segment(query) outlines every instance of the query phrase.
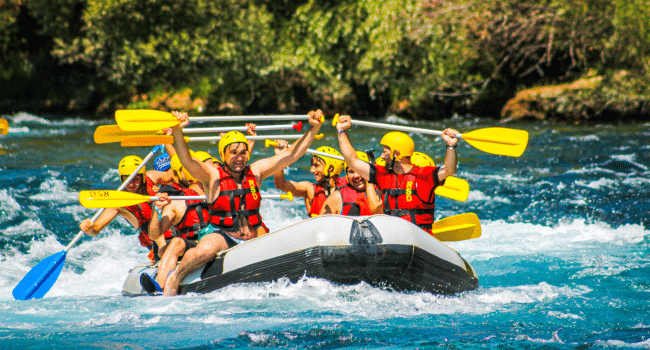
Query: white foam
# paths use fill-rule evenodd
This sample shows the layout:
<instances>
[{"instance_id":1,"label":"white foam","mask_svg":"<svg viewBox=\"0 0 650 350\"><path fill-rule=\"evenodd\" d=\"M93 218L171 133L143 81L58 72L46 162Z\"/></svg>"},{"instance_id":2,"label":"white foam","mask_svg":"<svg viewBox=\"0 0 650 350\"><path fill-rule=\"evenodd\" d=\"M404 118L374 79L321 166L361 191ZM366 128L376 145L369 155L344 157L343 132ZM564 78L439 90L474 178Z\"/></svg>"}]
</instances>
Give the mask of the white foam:
<instances>
[{"instance_id":1,"label":"white foam","mask_svg":"<svg viewBox=\"0 0 650 350\"><path fill-rule=\"evenodd\" d=\"M10 236L21 235L28 236L32 236L38 234L46 234L51 233L49 230L45 229L43 225L37 217L33 219L29 219L22 222L17 226L11 226L4 230L0 230L3 235Z\"/></svg>"},{"instance_id":2,"label":"white foam","mask_svg":"<svg viewBox=\"0 0 650 350\"><path fill-rule=\"evenodd\" d=\"M650 349L650 338L648 339L640 342L634 343L629 343L619 340L610 340L602 341L600 340L596 343L609 347L631 348L635 348Z\"/></svg>"},{"instance_id":3,"label":"white foam","mask_svg":"<svg viewBox=\"0 0 650 350\"><path fill-rule=\"evenodd\" d=\"M598 180L587 182L580 180L575 181L575 183L579 186L588 187L594 189L599 189L603 187L614 188L617 183L617 182L610 179L605 178L601 178Z\"/></svg>"},{"instance_id":4,"label":"white foam","mask_svg":"<svg viewBox=\"0 0 650 350\"><path fill-rule=\"evenodd\" d=\"M614 228L607 224L602 222L588 224L583 218L567 222L563 222L551 227L527 223L507 223L503 221L482 221L482 236L477 239L455 242L448 242L447 244L458 251L467 259L486 260L496 256L527 255L543 252L562 255L567 258L572 258L576 249L596 249L611 248L615 246L623 247L641 242L650 232L640 224L633 225L629 224Z\"/></svg>"},{"instance_id":5,"label":"white foam","mask_svg":"<svg viewBox=\"0 0 650 350\"><path fill-rule=\"evenodd\" d=\"M21 209L20 205L15 199L13 195L8 192L10 191L2 189L4 190L0 190L0 222L4 222L9 221L17 217L18 213Z\"/></svg>"},{"instance_id":6,"label":"white foam","mask_svg":"<svg viewBox=\"0 0 650 350\"><path fill-rule=\"evenodd\" d=\"M492 202L511 203L511 201L507 198L497 197L493 197L486 195L482 192L478 190L471 190L469 193L467 201L473 201Z\"/></svg>"},{"instance_id":7,"label":"white foam","mask_svg":"<svg viewBox=\"0 0 650 350\"><path fill-rule=\"evenodd\" d=\"M571 137L567 138L571 141L588 142L599 142L600 140L600 138L596 135L585 135L587 136Z\"/></svg>"},{"instance_id":8,"label":"white foam","mask_svg":"<svg viewBox=\"0 0 650 350\"><path fill-rule=\"evenodd\" d=\"M67 181L63 179L57 178L58 174L52 174L54 176L47 179L39 186L40 193L30 196L30 199L44 201L53 201L66 203L78 201L78 193L68 192L68 188Z\"/></svg>"}]
</instances>

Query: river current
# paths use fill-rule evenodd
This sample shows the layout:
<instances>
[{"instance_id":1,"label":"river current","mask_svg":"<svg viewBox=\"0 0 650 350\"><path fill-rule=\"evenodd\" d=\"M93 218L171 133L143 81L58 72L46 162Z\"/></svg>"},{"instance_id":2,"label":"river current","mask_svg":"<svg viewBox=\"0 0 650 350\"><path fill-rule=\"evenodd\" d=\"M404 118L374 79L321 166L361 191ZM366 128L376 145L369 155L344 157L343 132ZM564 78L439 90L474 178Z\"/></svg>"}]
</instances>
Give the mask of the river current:
<instances>
[{"instance_id":1,"label":"river current","mask_svg":"<svg viewBox=\"0 0 650 350\"><path fill-rule=\"evenodd\" d=\"M78 191L90 189L116 189L119 185L116 167L122 157L132 154L144 157L151 148L124 148L117 144L94 144L94 128L114 121L90 121L79 118L51 119L24 113L1 116L9 121L9 133L0 137L0 349L222 349L227 348L350 349L455 349L496 348L501 349L650 348L650 125L562 125L540 122L500 124L492 120L457 117L438 122L410 122L391 116L383 122L440 130L450 126L462 132L491 127L521 128L531 133L527 152L516 158L487 154L460 140L458 151L458 176L469 181L470 197L465 203L437 197L436 219L472 211L480 217L483 235L478 239L447 243L474 267L479 277L480 289L452 296L397 292L362 284L347 286L305 276L295 284L285 279L269 283L232 285L205 295L187 295L173 298L121 296L122 285L131 267L147 261L145 249L139 246L137 237L126 221L118 217L96 238L85 237L69 251L61 276L43 299L16 302L10 293L23 276L41 260L62 250L79 231L78 222L93 215L93 210L83 208L78 201ZM307 216L302 201L266 200L261 214L271 231L299 221ZM357 150L380 149L379 140L386 131L354 126L349 135ZM437 164L443 162L444 142L437 137L412 134L417 149L431 155ZM309 157L305 156L286 170L287 179L314 180L308 169ZM321 127L325 137L311 145L313 149L323 145L338 147L332 124ZM216 143L195 143L190 147L217 155ZM273 154L259 142L252 155L252 161ZM278 193L269 177L262 184L262 193Z\"/></svg>"}]
</instances>

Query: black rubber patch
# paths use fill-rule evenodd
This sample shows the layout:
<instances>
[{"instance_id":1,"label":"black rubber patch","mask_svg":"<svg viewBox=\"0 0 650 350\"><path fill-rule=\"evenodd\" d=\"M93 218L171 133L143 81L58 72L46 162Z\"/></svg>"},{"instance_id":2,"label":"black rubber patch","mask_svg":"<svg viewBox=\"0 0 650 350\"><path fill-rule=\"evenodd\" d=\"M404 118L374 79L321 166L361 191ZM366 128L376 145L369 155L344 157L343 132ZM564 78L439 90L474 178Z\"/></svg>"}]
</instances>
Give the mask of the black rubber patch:
<instances>
[{"instance_id":1,"label":"black rubber patch","mask_svg":"<svg viewBox=\"0 0 650 350\"><path fill-rule=\"evenodd\" d=\"M353 245L364 245L381 244L383 240L380 233L374 225L370 221L366 220L360 222L356 220L354 220L351 228L349 242Z\"/></svg>"}]
</instances>

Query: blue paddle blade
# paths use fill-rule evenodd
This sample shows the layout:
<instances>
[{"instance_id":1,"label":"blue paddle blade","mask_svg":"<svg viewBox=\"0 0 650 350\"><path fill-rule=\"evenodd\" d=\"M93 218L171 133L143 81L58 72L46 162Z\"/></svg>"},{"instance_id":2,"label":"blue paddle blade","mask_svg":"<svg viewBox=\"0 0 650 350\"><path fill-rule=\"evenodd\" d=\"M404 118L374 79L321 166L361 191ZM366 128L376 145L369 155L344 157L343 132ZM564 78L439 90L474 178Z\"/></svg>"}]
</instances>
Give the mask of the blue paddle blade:
<instances>
[{"instance_id":1,"label":"blue paddle blade","mask_svg":"<svg viewBox=\"0 0 650 350\"><path fill-rule=\"evenodd\" d=\"M34 298L40 299L47 293L56 281L62 270L67 252L65 250L52 255L43 260L31 269L12 291L13 297L17 300L28 300Z\"/></svg>"}]
</instances>

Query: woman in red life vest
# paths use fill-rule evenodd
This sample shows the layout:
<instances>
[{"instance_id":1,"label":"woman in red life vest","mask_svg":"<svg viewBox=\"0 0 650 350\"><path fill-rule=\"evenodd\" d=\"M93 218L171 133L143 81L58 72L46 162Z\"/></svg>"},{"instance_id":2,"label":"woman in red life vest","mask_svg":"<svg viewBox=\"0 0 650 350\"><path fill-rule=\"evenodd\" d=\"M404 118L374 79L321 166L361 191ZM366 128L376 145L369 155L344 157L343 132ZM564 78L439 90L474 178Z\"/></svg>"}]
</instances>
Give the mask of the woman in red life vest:
<instances>
[{"instance_id":1,"label":"woman in red life vest","mask_svg":"<svg viewBox=\"0 0 650 350\"><path fill-rule=\"evenodd\" d=\"M327 199L324 204L320 214L337 214L353 216L364 216L381 213L382 207L374 203L380 203L376 193L374 185L370 184L345 164L346 175L342 180L336 191L331 194ZM370 163L368 155L362 151L357 151L357 156L364 161Z\"/></svg>"},{"instance_id":2,"label":"woman in red life vest","mask_svg":"<svg viewBox=\"0 0 650 350\"><path fill-rule=\"evenodd\" d=\"M112 208L107 208L93 223L89 218L82 221L80 225L80 229L87 234L91 236L95 236L115 218L119 215L125 218L134 228L139 229L139 240L141 245L148 248L152 248L152 242L147 233L152 213L152 209L150 201L128 207ZM155 195L153 188L155 182L148 175L151 173L146 171L146 167L142 167L138 173L124 189L125 191L145 195ZM119 163L118 170L121 181L125 181L138 167L142 163L142 159L136 156L126 156ZM153 258L152 254L149 258Z\"/></svg>"},{"instance_id":3,"label":"woman in red life vest","mask_svg":"<svg viewBox=\"0 0 650 350\"><path fill-rule=\"evenodd\" d=\"M156 245L162 235L166 244L158 249L160 260L158 271L155 281L148 274L141 274L140 281L142 286L148 293L162 292L161 286L164 286L169 272L176 268L179 260L190 248L196 247L198 240L198 232L207 226L209 221L208 204L202 200L170 200L168 195L189 196L205 195L202 186L182 165L176 154L171 157L171 168L175 182L182 184L180 188L167 186L162 188L159 193L159 200L154 203L154 208L156 212L152 217L149 228L149 235Z\"/></svg>"},{"instance_id":4,"label":"woman in red life vest","mask_svg":"<svg viewBox=\"0 0 650 350\"><path fill-rule=\"evenodd\" d=\"M400 132L390 132L385 135L380 142L383 147L381 158L386 162L386 166L369 164L359 159L346 133L352 124L350 116L341 116L336 127L341 151L348 165L356 172L371 183L375 183L382 194L384 213L400 217L417 225L429 233L434 220L435 198L435 188L441 184L446 178L455 174L457 165L456 150L458 139L454 137L458 132L452 129L443 130L442 138L446 145L445 165L441 167L417 167L412 164L410 158L414 151L414 141L407 135Z\"/></svg>"},{"instance_id":5,"label":"woman in red life vest","mask_svg":"<svg viewBox=\"0 0 650 350\"><path fill-rule=\"evenodd\" d=\"M343 167L343 161L341 160L321 155L312 155L310 171L315 176L315 184L308 181L295 182L285 179L284 173L281 171L274 175L274 183L276 188L285 192L291 192L296 197L300 197L304 198L306 208L309 216L316 216L320 214L324 203L329 195L336 189L338 177ZM340 153L332 147L322 146L317 149L317 151L342 157ZM287 144L285 140L278 140L278 146L276 146L276 154L283 152Z\"/></svg>"},{"instance_id":6,"label":"woman in red life vest","mask_svg":"<svg viewBox=\"0 0 650 350\"><path fill-rule=\"evenodd\" d=\"M181 123L172 128L175 149L184 168L202 184L205 190L210 214L210 225L201 231L197 247L189 249L178 266L168 277L164 290L164 295L175 295L182 280L187 274L213 259L217 253L239 243L259 236L268 232L259 213L260 199L259 185L263 179L277 173L299 159L304 155L315 138L322 124L323 113L320 110L309 112L309 121L311 128L285 151L268 158L258 160L249 165L249 147L246 137L240 132L232 131L223 135L219 142L218 146L223 165L217 168L199 161L190 157L189 150L182 131L189 123L187 113L172 112Z\"/></svg>"}]
</instances>

